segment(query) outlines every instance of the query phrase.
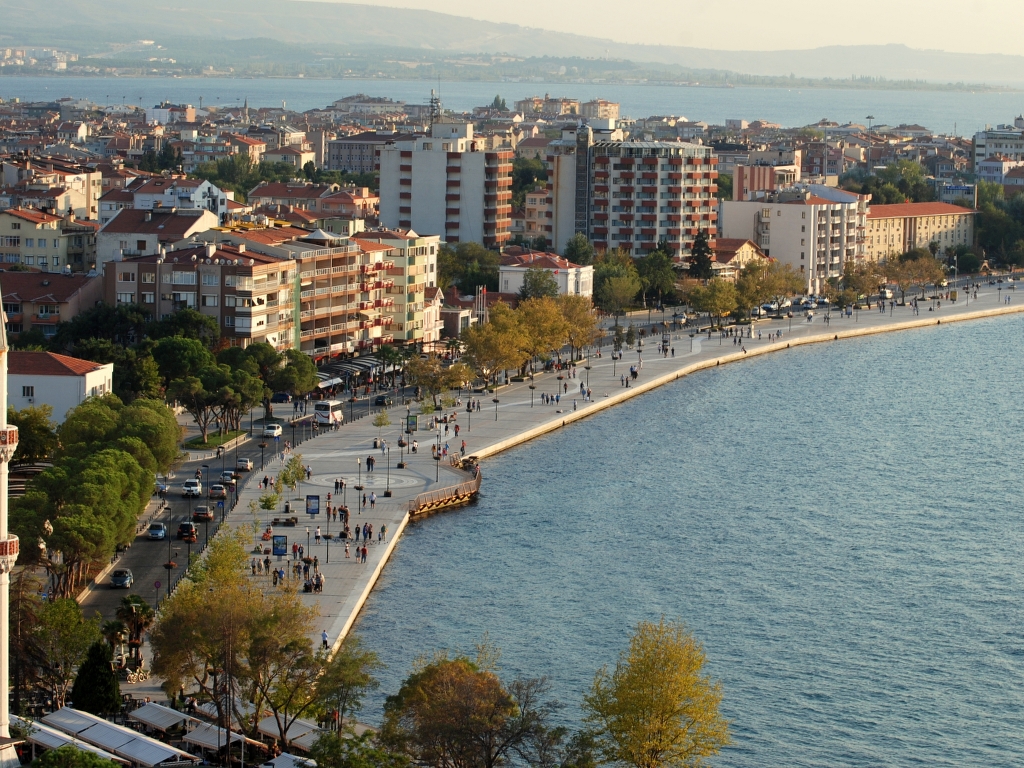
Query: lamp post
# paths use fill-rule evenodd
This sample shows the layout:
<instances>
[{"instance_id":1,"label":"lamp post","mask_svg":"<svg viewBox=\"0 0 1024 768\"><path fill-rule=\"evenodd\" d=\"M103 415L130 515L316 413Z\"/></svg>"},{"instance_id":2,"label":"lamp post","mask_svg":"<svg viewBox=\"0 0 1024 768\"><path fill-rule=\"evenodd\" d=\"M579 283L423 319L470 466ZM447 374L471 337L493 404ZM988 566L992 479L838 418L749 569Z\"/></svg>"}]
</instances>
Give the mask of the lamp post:
<instances>
[{"instance_id":1,"label":"lamp post","mask_svg":"<svg viewBox=\"0 0 1024 768\"><path fill-rule=\"evenodd\" d=\"M308 552L310 551L310 528L307 524L306 528L307 540L307 546L305 551Z\"/></svg>"},{"instance_id":2,"label":"lamp post","mask_svg":"<svg viewBox=\"0 0 1024 768\"><path fill-rule=\"evenodd\" d=\"M266 441L262 441L259 445L261 452L261 471L263 471L265 467L264 456L264 451L267 446L268 445Z\"/></svg>"},{"instance_id":3,"label":"lamp post","mask_svg":"<svg viewBox=\"0 0 1024 768\"><path fill-rule=\"evenodd\" d=\"M385 449L387 464L387 480L386 489L383 495L385 497L391 497L392 493L390 490L390 447L388 444Z\"/></svg>"},{"instance_id":4,"label":"lamp post","mask_svg":"<svg viewBox=\"0 0 1024 768\"><path fill-rule=\"evenodd\" d=\"M361 481L361 470L362 462L358 457L356 460L357 466L357 484L354 488L358 491L362 491L364 487Z\"/></svg>"},{"instance_id":5,"label":"lamp post","mask_svg":"<svg viewBox=\"0 0 1024 768\"><path fill-rule=\"evenodd\" d=\"M473 409L472 406L472 398L470 402L467 406L467 416L468 420L467 425L467 432L471 432L471 417Z\"/></svg>"},{"instance_id":6,"label":"lamp post","mask_svg":"<svg viewBox=\"0 0 1024 768\"><path fill-rule=\"evenodd\" d=\"M495 421L499 420L498 419L498 408L499 398L495 397L494 396L493 401L495 404Z\"/></svg>"},{"instance_id":7,"label":"lamp post","mask_svg":"<svg viewBox=\"0 0 1024 768\"><path fill-rule=\"evenodd\" d=\"M693 350L693 346L694 340L696 334L693 330L689 333L690 343L690 351L692 354Z\"/></svg>"},{"instance_id":8,"label":"lamp post","mask_svg":"<svg viewBox=\"0 0 1024 768\"><path fill-rule=\"evenodd\" d=\"M436 464L435 482L439 482L439 469L441 457L441 435L439 427L438 428L436 438L436 448L434 456Z\"/></svg>"},{"instance_id":9,"label":"lamp post","mask_svg":"<svg viewBox=\"0 0 1024 768\"><path fill-rule=\"evenodd\" d=\"M292 444L293 449L296 447L297 443L296 444L295 425L295 421L293 418L291 425L293 437Z\"/></svg>"},{"instance_id":10,"label":"lamp post","mask_svg":"<svg viewBox=\"0 0 1024 768\"><path fill-rule=\"evenodd\" d=\"M531 408L535 407L534 406L535 393L536 385L532 382L534 381L533 374L531 374L531 383L529 384L529 388L531 391Z\"/></svg>"}]
</instances>

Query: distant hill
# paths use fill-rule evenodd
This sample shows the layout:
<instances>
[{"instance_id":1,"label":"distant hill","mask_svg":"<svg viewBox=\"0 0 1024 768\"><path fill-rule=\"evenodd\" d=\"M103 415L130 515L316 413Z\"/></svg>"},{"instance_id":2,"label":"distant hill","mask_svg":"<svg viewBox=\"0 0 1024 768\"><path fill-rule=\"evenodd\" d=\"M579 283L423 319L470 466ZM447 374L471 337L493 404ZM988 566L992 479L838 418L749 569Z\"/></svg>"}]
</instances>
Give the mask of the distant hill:
<instances>
[{"instance_id":1,"label":"distant hill","mask_svg":"<svg viewBox=\"0 0 1024 768\"><path fill-rule=\"evenodd\" d=\"M361 51L374 46L452 52L620 59L708 70L727 70L746 74L822 78L880 77L892 80L918 79L936 82L963 82L1024 86L1024 57L995 54L964 54L912 49L902 45L866 46L833 46L807 50L773 51L720 51L687 47L624 44L602 39L477 20L421 10L402 10L346 3L287 0L63 0L0 0L0 43L33 45L73 43L77 49L105 50L108 43L126 43L136 39L197 38L211 41L267 38L289 43L342 46Z\"/></svg>"}]
</instances>

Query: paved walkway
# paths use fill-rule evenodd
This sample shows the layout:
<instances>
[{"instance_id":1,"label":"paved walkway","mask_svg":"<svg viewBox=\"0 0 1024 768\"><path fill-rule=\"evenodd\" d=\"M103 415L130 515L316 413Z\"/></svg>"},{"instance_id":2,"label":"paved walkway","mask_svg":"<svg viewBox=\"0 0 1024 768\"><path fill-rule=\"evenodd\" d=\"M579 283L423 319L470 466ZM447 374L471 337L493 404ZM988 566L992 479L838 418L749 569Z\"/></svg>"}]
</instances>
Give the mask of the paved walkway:
<instances>
[{"instance_id":1,"label":"paved walkway","mask_svg":"<svg viewBox=\"0 0 1024 768\"><path fill-rule=\"evenodd\" d=\"M644 349L625 349L622 360L614 362L610 354L590 358L591 371L580 361L573 377L559 380L554 372L537 375L532 393L527 381L500 388L496 405L488 394L463 394L463 405L455 410L461 436L440 434L454 453L465 439L468 455L486 457L697 370L807 343L816 343L905 328L1024 311L1024 295L1019 304L1005 304L1006 293L986 284L971 305L943 301L940 309L929 311L932 302L922 301L918 315L910 306L858 311L848 318L835 311L827 325L820 310L808 321L802 313L791 319L762 320L755 324L752 338L744 338L742 346L715 333L709 339L706 331L692 339L682 330L671 335L675 353L666 357L656 351L661 336L648 339ZM418 493L466 481L468 474L434 462L429 449L438 432L420 431L418 455L406 455L407 469L394 468L401 456L397 443L406 410L400 403L390 410L393 425L380 431L391 447L389 480L388 457L372 447L379 431L365 418L302 444L299 452L313 471L312 479L285 496L299 520L298 527L276 527L275 533L288 535L289 556L278 564L291 577L291 544L298 541L308 556L315 557L327 583L321 594L302 594L302 600L318 606L321 616L314 634L316 644L326 629L331 646L337 646L350 628L407 523L409 503ZM320 494L322 508L330 491L333 505L343 501L349 506L352 525L370 522L375 529L366 564L357 563L354 545L348 559L338 541L315 543L315 529L336 534L340 525L304 515L304 495ZM282 465L278 456L249 483L227 524L250 531L255 547L273 514L260 510L255 519L247 506L261 494L255 481L264 475L276 476ZM360 483L379 497L375 508L360 509L360 498L353 486ZM642 360L639 378L625 388L621 377ZM341 500L334 496L334 479L345 479L348 488ZM560 404L542 405L541 394L555 395L561 389ZM589 383L594 399L588 403L579 393L580 384ZM468 398L480 399L481 411L465 412ZM376 458L375 472L367 475L365 460L369 454ZM377 543L376 534L386 524L388 543ZM255 576L268 589L274 588L269 575ZM395 493L391 499L382 496L388 486ZM486 464L481 493L487 493ZM610 339L605 339L604 350L610 350Z\"/></svg>"}]
</instances>

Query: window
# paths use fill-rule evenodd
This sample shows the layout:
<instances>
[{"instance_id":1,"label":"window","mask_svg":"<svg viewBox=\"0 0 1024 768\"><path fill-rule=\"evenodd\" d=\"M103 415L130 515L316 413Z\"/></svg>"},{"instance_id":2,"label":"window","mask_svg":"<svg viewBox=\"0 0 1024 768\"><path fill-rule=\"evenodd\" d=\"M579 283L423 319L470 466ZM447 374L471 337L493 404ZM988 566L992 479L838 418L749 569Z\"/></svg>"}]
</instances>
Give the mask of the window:
<instances>
[{"instance_id":1,"label":"window","mask_svg":"<svg viewBox=\"0 0 1024 768\"><path fill-rule=\"evenodd\" d=\"M140 282L147 284L151 284L155 283L156 279L156 273L144 272L141 276Z\"/></svg>"},{"instance_id":2,"label":"window","mask_svg":"<svg viewBox=\"0 0 1024 768\"><path fill-rule=\"evenodd\" d=\"M42 267L46 267L48 262L47 261L47 257L42 255L39 259L39 265Z\"/></svg>"},{"instance_id":3,"label":"window","mask_svg":"<svg viewBox=\"0 0 1024 768\"><path fill-rule=\"evenodd\" d=\"M16 314L21 313L22 309L20 303L3 303L3 311L8 314Z\"/></svg>"},{"instance_id":4,"label":"window","mask_svg":"<svg viewBox=\"0 0 1024 768\"><path fill-rule=\"evenodd\" d=\"M17 223L12 223L10 227L12 231L13 230L20 230L21 226L21 224L16 222Z\"/></svg>"},{"instance_id":5,"label":"window","mask_svg":"<svg viewBox=\"0 0 1024 768\"><path fill-rule=\"evenodd\" d=\"M22 397L34 397L34 386L22 386Z\"/></svg>"},{"instance_id":6,"label":"window","mask_svg":"<svg viewBox=\"0 0 1024 768\"><path fill-rule=\"evenodd\" d=\"M147 249L147 245L146 240L137 240L136 244L138 252L142 252Z\"/></svg>"},{"instance_id":7,"label":"window","mask_svg":"<svg viewBox=\"0 0 1024 768\"><path fill-rule=\"evenodd\" d=\"M0 244L7 247L20 247L21 243L21 240L20 236L6 236L0 239Z\"/></svg>"},{"instance_id":8,"label":"window","mask_svg":"<svg viewBox=\"0 0 1024 768\"><path fill-rule=\"evenodd\" d=\"M203 272L202 277L202 285L207 286L218 286L218 277L216 273Z\"/></svg>"},{"instance_id":9,"label":"window","mask_svg":"<svg viewBox=\"0 0 1024 768\"><path fill-rule=\"evenodd\" d=\"M53 241L53 247L55 248L59 248L59 239L55 238Z\"/></svg>"},{"instance_id":10,"label":"window","mask_svg":"<svg viewBox=\"0 0 1024 768\"><path fill-rule=\"evenodd\" d=\"M129 304L134 303L134 293L117 293L117 302L120 304Z\"/></svg>"},{"instance_id":11,"label":"window","mask_svg":"<svg viewBox=\"0 0 1024 768\"><path fill-rule=\"evenodd\" d=\"M118 272L118 282L135 282L136 277L136 273L132 272Z\"/></svg>"},{"instance_id":12,"label":"window","mask_svg":"<svg viewBox=\"0 0 1024 768\"><path fill-rule=\"evenodd\" d=\"M224 283L225 287L233 287L237 284L236 275L225 275L224 279Z\"/></svg>"},{"instance_id":13,"label":"window","mask_svg":"<svg viewBox=\"0 0 1024 768\"><path fill-rule=\"evenodd\" d=\"M173 284L190 285L196 285L196 272L190 272L174 271L172 277Z\"/></svg>"},{"instance_id":14,"label":"window","mask_svg":"<svg viewBox=\"0 0 1024 768\"><path fill-rule=\"evenodd\" d=\"M149 292L143 292L142 295L142 302L145 304L151 304L155 303L155 293Z\"/></svg>"},{"instance_id":15,"label":"window","mask_svg":"<svg viewBox=\"0 0 1024 768\"><path fill-rule=\"evenodd\" d=\"M33 256L26 256L23 262L27 265L34 266L35 262L35 260Z\"/></svg>"},{"instance_id":16,"label":"window","mask_svg":"<svg viewBox=\"0 0 1024 768\"><path fill-rule=\"evenodd\" d=\"M235 321L234 316L229 315L224 317L224 323L225 327L234 327Z\"/></svg>"},{"instance_id":17,"label":"window","mask_svg":"<svg viewBox=\"0 0 1024 768\"><path fill-rule=\"evenodd\" d=\"M224 307L236 307L236 295L227 295L223 298L225 298L225 302Z\"/></svg>"},{"instance_id":18,"label":"window","mask_svg":"<svg viewBox=\"0 0 1024 768\"><path fill-rule=\"evenodd\" d=\"M33 248L34 246L34 238L26 238L25 242L25 246L28 248Z\"/></svg>"},{"instance_id":19,"label":"window","mask_svg":"<svg viewBox=\"0 0 1024 768\"><path fill-rule=\"evenodd\" d=\"M801 232L805 232L806 228L805 225L802 225L801 228Z\"/></svg>"},{"instance_id":20,"label":"window","mask_svg":"<svg viewBox=\"0 0 1024 768\"><path fill-rule=\"evenodd\" d=\"M202 297L202 306L207 307L214 307L218 306L218 295L214 294L204 294Z\"/></svg>"}]
</instances>

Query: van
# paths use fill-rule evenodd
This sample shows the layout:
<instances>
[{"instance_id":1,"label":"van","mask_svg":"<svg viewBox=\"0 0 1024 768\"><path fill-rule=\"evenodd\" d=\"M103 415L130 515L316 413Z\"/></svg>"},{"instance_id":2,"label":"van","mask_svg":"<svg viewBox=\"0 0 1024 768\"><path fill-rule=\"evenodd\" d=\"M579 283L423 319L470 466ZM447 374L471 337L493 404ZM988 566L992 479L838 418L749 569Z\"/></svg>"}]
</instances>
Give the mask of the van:
<instances>
[{"instance_id":1,"label":"van","mask_svg":"<svg viewBox=\"0 0 1024 768\"><path fill-rule=\"evenodd\" d=\"M889 288L881 288L879 294L881 299L890 300L894 298L894 292Z\"/></svg>"}]
</instances>

